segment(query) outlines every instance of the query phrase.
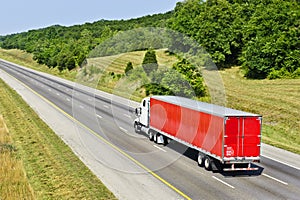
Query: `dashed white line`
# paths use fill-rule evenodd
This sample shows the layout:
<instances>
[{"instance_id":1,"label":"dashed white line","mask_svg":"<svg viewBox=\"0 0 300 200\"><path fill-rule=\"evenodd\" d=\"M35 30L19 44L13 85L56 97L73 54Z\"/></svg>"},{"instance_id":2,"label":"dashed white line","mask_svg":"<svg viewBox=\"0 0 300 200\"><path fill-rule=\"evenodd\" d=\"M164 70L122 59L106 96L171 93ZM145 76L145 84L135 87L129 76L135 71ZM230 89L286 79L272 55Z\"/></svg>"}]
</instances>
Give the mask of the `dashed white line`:
<instances>
[{"instance_id":1,"label":"dashed white line","mask_svg":"<svg viewBox=\"0 0 300 200\"><path fill-rule=\"evenodd\" d=\"M70 102L71 100L68 98L65 99Z\"/></svg>"},{"instance_id":2,"label":"dashed white line","mask_svg":"<svg viewBox=\"0 0 300 200\"><path fill-rule=\"evenodd\" d=\"M266 177L276 181L282 184L287 185L289 184L285 182L271 176L263 173L262 175Z\"/></svg>"},{"instance_id":3,"label":"dashed white line","mask_svg":"<svg viewBox=\"0 0 300 200\"><path fill-rule=\"evenodd\" d=\"M168 152L167 151L156 145L153 145L154 147L164 152Z\"/></svg>"},{"instance_id":4,"label":"dashed white line","mask_svg":"<svg viewBox=\"0 0 300 200\"><path fill-rule=\"evenodd\" d=\"M103 107L108 109L109 107L110 106L104 105L103 106Z\"/></svg>"},{"instance_id":5,"label":"dashed white line","mask_svg":"<svg viewBox=\"0 0 300 200\"><path fill-rule=\"evenodd\" d=\"M211 177L218 181L227 186L233 189L235 188L235 187L231 185L228 183L227 183L224 181L214 176Z\"/></svg>"},{"instance_id":6,"label":"dashed white line","mask_svg":"<svg viewBox=\"0 0 300 200\"><path fill-rule=\"evenodd\" d=\"M127 114L122 114L126 117L131 118L131 116Z\"/></svg>"},{"instance_id":7,"label":"dashed white line","mask_svg":"<svg viewBox=\"0 0 300 200\"><path fill-rule=\"evenodd\" d=\"M300 170L300 168L287 163L281 161L270 157L265 155L262 156L266 158L267 158L280 163L288 166L294 168L298 170Z\"/></svg>"},{"instance_id":8,"label":"dashed white line","mask_svg":"<svg viewBox=\"0 0 300 200\"><path fill-rule=\"evenodd\" d=\"M51 92L52 91L50 88L47 90Z\"/></svg>"},{"instance_id":9,"label":"dashed white line","mask_svg":"<svg viewBox=\"0 0 300 200\"><path fill-rule=\"evenodd\" d=\"M84 109L84 106L80 105L79 107L82 109Z\"/></svg>"},{"instance_id":10,"label":"dashed white line","mask_svg":"<svg viewBox=\"0 0 300 200\"><path fill-rule=\"evenodd\" d=\"M127 133L128 131L128 130L122 127L119 127L122 131Z\"/></svg>"},{"instance_id":11,"label":"dashed white line","mask_svg":"<svg viewBox=\"0 0 300 200\"><path fill-rule=\"evenodd\" d=\"M59 95L61 94L57 93L56 92L57 96L61 96Z\"/></svg>"},{"instance_id":12,"label":"dashed white line","mask_svg":"<svg viewBox=\"0 0 300 200\"><path fill-rule=\"evenodd\" d=\"M103 118L103 117L97 114L96 116L101 119Z\"/></svg>"}]
</instances>

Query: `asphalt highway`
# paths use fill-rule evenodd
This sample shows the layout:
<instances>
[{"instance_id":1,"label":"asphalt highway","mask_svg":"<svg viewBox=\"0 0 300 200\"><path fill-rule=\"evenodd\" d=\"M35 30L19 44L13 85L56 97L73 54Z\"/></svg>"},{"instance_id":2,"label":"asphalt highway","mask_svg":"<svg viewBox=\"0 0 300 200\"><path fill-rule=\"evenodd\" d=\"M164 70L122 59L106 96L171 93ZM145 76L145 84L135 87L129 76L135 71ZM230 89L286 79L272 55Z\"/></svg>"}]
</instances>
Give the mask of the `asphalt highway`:
<instances>
[{"instance_id":1,"label":"asphalt highway","mask_svg":"<svg viewBox=\"0 0 300 200\"><path fill-rule=\"evenodd\" d=\"M72 117L81 129L87 129L91 132L95 133L100 140L92 140L88 137L82 136L81 141L82 145L89 149L89 153L103 165L115 170L116 172L128 174L134 176L145 173L152 176L164 185L174 191L174 195L170 199L186 198L197 199L299 199L300 195L300 175L299 166L291 165L268 156L262 156L261 163L256 164L260 170L253 172L242 172L236 173L230 172L224 173L207 171L203 168L198 167L196 160L197 152L187 148L175 142L171 142L168 146L163 146L150 142L146 135L135 133L133 127L133 121L135 117L133 113L135 103L130 103L94 90L79 85L75 83L71 84L60 79L20 67L11 63L5 62L0 60L0 69L9 74L55 105L64 113ZM103 145L109 146L112 152L110 156L101 152ZM281 155L289 161L289 154L285 155ZM121 154L117 159L113 157L114 154ZM137 165L140 170L136 169L133 165ZM128 165L122 162L131 163ZM151 192L151 186L148 191ZM296 159L300 158L295 155ZM153 190L155 193L157 189Z\"/></svg>"}]
</instances>

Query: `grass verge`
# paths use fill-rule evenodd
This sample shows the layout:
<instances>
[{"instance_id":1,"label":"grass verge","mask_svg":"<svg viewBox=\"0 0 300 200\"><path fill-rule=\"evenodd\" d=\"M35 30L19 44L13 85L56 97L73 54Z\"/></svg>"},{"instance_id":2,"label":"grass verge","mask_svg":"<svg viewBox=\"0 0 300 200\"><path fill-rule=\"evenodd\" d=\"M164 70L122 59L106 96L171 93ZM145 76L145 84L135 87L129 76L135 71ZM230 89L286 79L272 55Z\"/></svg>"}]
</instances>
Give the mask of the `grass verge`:
<instances>
[{"instance_id":1,"label":"grass verge","mask_svg":"<svg viewBox=\"0 0 300 200\"><path fill-rule=\"evenodd\" d=\"M9 133L2 128L0 134L1 149L0 154L0 171L0 175L1 179L0 184L0 199L115 199L114 195L105 187L102 183L79 159L63 141L53 132L23 100L17 93L10 88L0 79L0 112L5 120Z\"/></svg>"},{"instance_id":2,"label":"grass verge","mask_svg":"<svg viewBox=\"0 0 300 200\"><path fill-rule=\"evenodd\" d=\"M289 79L267 80L250 80L243 77L241 71L238 67L234 67L220 72L222 76L226 90L227 102L227 106L237 109L259 114L263 115L263 125L262 136L263 142L275 146L300 154L300 100L300 79Z\"/></svg>"},{"instance_id":3,"label":"grass verge","mask_svg":"<svg viewBox=\"0 0 300 200\"><path fill-rule=\"evenodd\" d=\"M20 50L14 49L9 50L1 49L0 47L0 58L4 59L11 62L24 66L28 67L35 70L51 74L71 81L75 80L77 74L77 70L70 71L66 70L61 72L56 68L49 68L45 65L38 64L37 62L33 60L33 55Z\"/></svg>"},{"instance_id":4,"label":"grass verge","mask_svg":"<svg viewBox=\"0 0 300 200\"><path fill-rule=\"evenodd\" d=\"M13 142L6 125L2 116L0 114L0 164L1 162L0 169L0 199L33 199L33 191L26 177L25 171L23 166L23 162L18 158L18 154L16 152L16 147L11 143Z\"/></svg>"}]
</instances>

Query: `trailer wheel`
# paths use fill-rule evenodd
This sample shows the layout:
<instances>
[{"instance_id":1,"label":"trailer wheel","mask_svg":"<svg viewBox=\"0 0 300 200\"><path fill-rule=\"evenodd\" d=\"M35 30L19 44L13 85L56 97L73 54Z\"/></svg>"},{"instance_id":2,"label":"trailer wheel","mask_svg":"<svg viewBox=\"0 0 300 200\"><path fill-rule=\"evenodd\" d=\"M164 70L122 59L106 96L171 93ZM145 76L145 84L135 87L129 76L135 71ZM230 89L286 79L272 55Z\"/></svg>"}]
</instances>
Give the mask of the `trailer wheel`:
<instances>
[{"instance_id":1,"label":"trailer wheel","mask_svg":"<svg viewBox=\"0 0 300 200\"><path fill-rule=\"evenodd\" d=\"M149 134L148 134L150 142L151 141L155 140L154 139L154 135L155 135L153 131L151 130L149 130Z\"/></svg>"},{"instance_id":2,"label":"trailer wheel","mask_svg":"<svg viewBox=\"0 0 300 200\"><path fill-rule=\"evenodd\" d=\"M210 158L207 156L206 155L204 162L204 166L206 170L210 171L212 166L212 163L210 162L212 162Z\"/></svg>"},{"instance_id":3,"label":"trailer wheel","mask_svg":"<svg viewBox=\"0 0 300 200\"><path fill-rule=\"evenodd\" d=\"M204 163L204 158L205 156L201 153L199 151L198 156L198 160L197 158L198 165L202 167Z\"/></svg>"},{"instance_id":4,"label":"trailer wheel","mask_svg":"<svg viewBox=\"0 0 300 200\"><path fill-rule=\"evenodd\" d=\"M169 144L171 140L171 139L165 136L163 136L163 141L164 139L163 143L165 146Z\"/></svg>"},{"instance_id":5,"label":"trailer wheel","mask_svg":"<svg viewBox=\"0 0 300 200\"><path fill-rule=\"evenodd\" d=\"M157 133L154 135L154 142L157 143L158 141L158 137L161 135Z\"/></svg>"}]
</instances>

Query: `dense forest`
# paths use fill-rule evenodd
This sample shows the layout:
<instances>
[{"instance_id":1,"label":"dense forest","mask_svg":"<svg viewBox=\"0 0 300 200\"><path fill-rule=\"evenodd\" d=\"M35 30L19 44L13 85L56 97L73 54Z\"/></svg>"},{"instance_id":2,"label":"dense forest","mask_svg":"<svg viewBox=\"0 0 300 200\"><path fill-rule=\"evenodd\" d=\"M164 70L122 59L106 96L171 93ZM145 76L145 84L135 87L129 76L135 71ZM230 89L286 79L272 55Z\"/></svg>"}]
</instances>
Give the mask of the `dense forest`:
<instances>
[{"instance_id":1,"label":"dense forest","mask_svg":"<svg viewBox=\"0 0 300 200\"><path fill-rule=\"evenodd\" d=\"M17 48L32 53L36 61L51 67L57 67L61 70L68 69L70 70L80 66L92 49L117 33L141 27L158 27L172 29L190 37L204 47L219 68L225 68L233 66L242 66L246 77L258 79L269 78L294 78L300 76L300 9L299 0L207 0L186 0L177 4L173 11L163 14L159 14L128 20L101 20L97 22L67 27L57 25L42 29L4 36L0 36L0 47L7 49Z\"/></svg>"},{"instance_id":2,"label":"dense forest","mask_svg":"<svg viewBox=\"0 0 300 200\"><path fill-rule=\"evenodd\" d=\"M33 54L36 61L41 64L44 64L50 67L57 67L61 70L67 69L71 70L81 65L91 50L104 41L121 31L125 31L141 27L154 27L159 26L164 27L167 19L171 18L172 12L167 12L169 13L151 15L135 19L127 20L101 20L93 23L89 23L67 27L56 25L41 29L15 34L4 36L0 36L0 47L6 49L20 49Z\"/></svg>"}]
</instances>

